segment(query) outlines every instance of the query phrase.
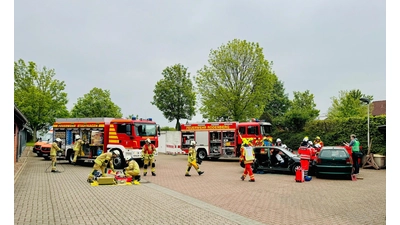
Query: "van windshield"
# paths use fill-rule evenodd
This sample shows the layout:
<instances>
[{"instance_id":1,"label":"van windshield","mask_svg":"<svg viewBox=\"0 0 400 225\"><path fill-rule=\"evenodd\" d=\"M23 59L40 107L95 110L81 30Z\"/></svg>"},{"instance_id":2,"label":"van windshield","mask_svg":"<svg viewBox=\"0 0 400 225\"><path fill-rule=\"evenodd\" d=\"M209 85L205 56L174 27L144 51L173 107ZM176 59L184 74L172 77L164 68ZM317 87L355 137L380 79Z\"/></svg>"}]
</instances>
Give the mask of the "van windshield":
<instances>
[{"instance_id":1,"label":"van windshield","mask_svg":"<svg viewBox=\"0 0 400 225\"><path fill-rule=\"evenodd\" d=\"M147 124L135 123L134 126L135 134L138 136L156 136L157 134L157 125L155 124Z\"/></svg>"}]
</instances>

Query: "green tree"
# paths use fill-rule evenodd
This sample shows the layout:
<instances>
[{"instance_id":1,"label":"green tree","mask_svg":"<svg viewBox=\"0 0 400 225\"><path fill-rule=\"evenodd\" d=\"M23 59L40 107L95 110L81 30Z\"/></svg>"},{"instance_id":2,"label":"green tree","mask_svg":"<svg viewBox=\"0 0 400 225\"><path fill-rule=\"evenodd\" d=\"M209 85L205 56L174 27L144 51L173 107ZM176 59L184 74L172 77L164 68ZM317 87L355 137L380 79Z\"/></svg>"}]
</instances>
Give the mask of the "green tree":
<instances>
[{"instance_id":1,"label":"green tree","mask_svg":"<svg viewBox=\"0 0 400 225\"><path fill-rule=\"evenodd\" d=\"M284 83L282 81L278 80L277 80L273 87L270 99L266 104L264 108L264 111L260 118L260 119L268 121L274 123L274 119L277 119L281 117L285 114L288 109L290 105L290 101L287 93L285 93Z\"/></svg>"},{"instance_id":2,"label":"green tree","mask_svg":"<svg viewBox=\"0 0 400 225\"><path fill-rule=\"evenodd\" d=\"M200 110L204 118L210 121L215 121L222 117L228 117L232 120L237 121L244 121L254 117L259 118L263 112L266 104L270 99L271 92L273 85L277 79L276 75L271 70L271 64L264 57L263 50L258 43L251 42L235 39L221 46L216 50L211 50L209 57L208 64L199 70L195 78L202 106Z\"/></svg>"},{"instance_id":3,"label":"green tree","mask_svg":"<svg viewBox=\"0 0 400 225\"><path fill-rule=\"evenodd\" d=\"M367 114L367 107L363 106L360 101L360 98L363 97L369 99L372 103L373 97L363 94L360 90L356 90L346 91L340 91L338 97L331 97L332 102L332 106L328 110L327 118L341 118L358 117L362 117ZM372 112L372 104L370 104L370 109Z\"/></svg>"},{"instance_id":4,"label":"green tree","mask_svg":"<svg viewBox=\"0 0 400 225\"><path fill-rule=\"evenodd\" d=\"M14 101L16 105L29 121L29 125L33 131L33 137L36 141L36 132L43 129L53 124L56 117L68 117L68 111L66 105L68 103L67 94L64 90L66 85L63 81L55 79L55 70L44 67L39 70L34 62L30 61L26 64L24 60L20 59L16 62L14 62Z\"/></svg>"},{"instance_id":5,"label":"green tree","mask_svg":"<svg viewBox=\"0 0 400 225\"><path fill-rule=\"evenodd\" d=\"M294 91L294 98L291 102L290 106L288 110L284 116L284 126L289 129L295 131L302 131L308 121L311 121L317 118L319 114L319 110L316 109L316 105L314 101L314 95L308 91L302 92L298 92Z\"/></svg>"},{"instance_id":6,"label":"green tree","mask_svg":"<svg viewBox=\"0 0 400 225\"><path fill-rule=\"evenodd\" d=\"M187 72L187 68L180 64L175 64L175 65L167 67L161 72L164 78L158 81L155 86L153 100L151 104L155 105L159 110L163 112L164 117L170 122L176 119L176 124L175 129L179 131L180 129L180 119L191 119L195 114L196 95L194 91L193 84L190 78L190 73Z\"/></svg>"},{"instance_id":7,"label":"green tree","mask_svg":"<svg viewBox=\"0 0 400 225\"><path fill-rule=\"evenodd\" d=\"M110 90L103 90L99 88L95 87L82 97L78 98L77 102L73 107L71 111L71 116L76 118L95 117L105 117L122 118L121 108L112 102L110 95Z\"/></svg>"}]
</instances>

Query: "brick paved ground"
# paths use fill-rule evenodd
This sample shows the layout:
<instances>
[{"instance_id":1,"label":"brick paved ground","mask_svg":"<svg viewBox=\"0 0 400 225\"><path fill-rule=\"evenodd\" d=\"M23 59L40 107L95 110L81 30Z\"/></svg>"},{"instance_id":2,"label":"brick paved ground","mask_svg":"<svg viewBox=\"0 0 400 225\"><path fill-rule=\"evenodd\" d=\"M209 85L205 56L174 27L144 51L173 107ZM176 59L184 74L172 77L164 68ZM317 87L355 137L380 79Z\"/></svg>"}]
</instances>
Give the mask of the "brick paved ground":
<instances>
[{"instance_id":1,"label":"brick paved ground","mask_svg":"<svg viewBox=\"0 0 400 225\"><path fill-rule=\"evenodd\" d=\"M92 187L86 182L87 174L91 171L91 166L73 166L64 162L59 164L58 169L65 172L58 174L49 173L49 162L30 153L22 172L15 177L14 198L14 224L109 224L113 223L128 224L312 224L386 224L386 170L361 169L360 175L364 180L353 181L345 180L319 179L314 177L312 181L303 183L295 183L293 175L279 174L256 174L256 183L239 180L243 170L236 161L204 161L200 167L206 173L199 177L192 168L192 177L185 177L186 156L182 155L175 156L159 154L156 164L157 176L146 176L140 186L104 186Z\"/></svg>"}]
</instances>

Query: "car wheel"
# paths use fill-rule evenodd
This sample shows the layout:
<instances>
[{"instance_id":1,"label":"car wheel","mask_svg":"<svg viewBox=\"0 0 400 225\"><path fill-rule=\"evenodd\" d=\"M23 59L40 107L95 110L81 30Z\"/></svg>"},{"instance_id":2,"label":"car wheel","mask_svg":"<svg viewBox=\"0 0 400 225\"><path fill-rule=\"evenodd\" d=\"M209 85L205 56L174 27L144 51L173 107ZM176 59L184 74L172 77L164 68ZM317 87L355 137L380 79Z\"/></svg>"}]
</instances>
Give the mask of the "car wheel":
<instances>
[{"instance_id":1,"label":"car wheel","mask_svg":"<svg viewBox=\"0 0 400 225\"><path fill-rule=\"evenodd\" d=\"M138 164L141 169L144 165L144 161L141 159L135 159L135 160Z\"/></svg>"},{"instance_id":2,"label":"car wheel","mask_svg":"<svg viewBox=\"0 0 400 225\"><path fill-rule=\"evenodd\" d=\"M198 153L198 158L202 159L200 160L205 160L205 159L207 155L205 150L203 149L201 150L199 150Z\"/></svg>"},{"instance_id":3,"label":"car wheel","mask_svg":"<svg viewBox=\"0 0 400 225\"><path fill-rule=\"evenodd\" d=\"M291 169L292 174L296 174L296 172L298 169L302 169L301 168L300 164L294 164Z\"/></svg>"}]
</instances>

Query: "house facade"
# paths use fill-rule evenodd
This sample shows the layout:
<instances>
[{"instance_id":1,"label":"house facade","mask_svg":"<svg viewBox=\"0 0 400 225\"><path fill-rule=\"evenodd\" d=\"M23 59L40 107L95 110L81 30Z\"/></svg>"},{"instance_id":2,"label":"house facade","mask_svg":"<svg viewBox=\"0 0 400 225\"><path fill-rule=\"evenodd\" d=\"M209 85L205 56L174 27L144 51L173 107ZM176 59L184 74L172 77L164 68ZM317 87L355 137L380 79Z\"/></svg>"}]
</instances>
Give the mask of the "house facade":
<instances>
[{"instance_id":1,"label":"house facade","mask_svg":"<svg viewBox=\"0 0 400 225\"><path fill-rule=\"evenodd\" d=\"M14 164L17 162L22 153L22 152L26 146L27 138L27 129L28 129L27 125L28 121L18 108L14 105Z\"/></svg>"}]
</instances>

